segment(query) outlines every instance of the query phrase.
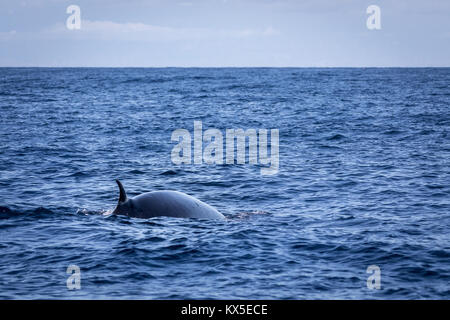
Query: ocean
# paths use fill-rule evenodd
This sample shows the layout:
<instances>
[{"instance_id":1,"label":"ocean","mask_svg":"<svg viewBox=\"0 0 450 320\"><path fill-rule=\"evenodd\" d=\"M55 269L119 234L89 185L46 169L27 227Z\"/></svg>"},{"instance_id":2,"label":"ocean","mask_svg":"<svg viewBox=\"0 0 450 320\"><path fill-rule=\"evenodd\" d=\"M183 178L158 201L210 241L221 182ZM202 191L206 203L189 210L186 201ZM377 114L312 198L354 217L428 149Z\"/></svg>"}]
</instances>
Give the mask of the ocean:
<instances>
[{"instance_id":1,"label":"ocean","mask_svg":"<svg viewBox=\"0 0 450 320\"><path fill-rule=\"evenodd\" d=\"M450 299L450 68L442 68L55 68L0 68L0 298L7 299ZM279 129L279 168L275 174L262 175L260 163L173 164L171 153L176 144L170 137L178 128L194 133L194 121L201 121L204 130L214 128L225 134L227 129ZM165 217L142 219L111 215L120 194L114 179L121 179L129 196L157 190L175 190L187 193L215 207L228 218L223 221L173 218ZM78 287L71 286L74 274L68 266L77 267Z\"/></svg>"}]
</instances>

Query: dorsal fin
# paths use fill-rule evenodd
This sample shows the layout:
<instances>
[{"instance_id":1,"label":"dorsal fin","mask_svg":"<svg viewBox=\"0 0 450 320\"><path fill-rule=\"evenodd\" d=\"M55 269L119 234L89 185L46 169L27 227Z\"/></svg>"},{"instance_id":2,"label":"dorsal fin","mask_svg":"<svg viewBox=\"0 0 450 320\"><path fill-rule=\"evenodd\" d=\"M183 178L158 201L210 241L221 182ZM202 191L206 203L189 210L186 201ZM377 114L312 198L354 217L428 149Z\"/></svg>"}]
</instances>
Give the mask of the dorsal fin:
<instances>
[{"instance_id":1,"label":"dorsal fin","mask_svg":"<svg viewBox=\"0 0 450 320\"><path fill-rule=\"evenodd\" d=\"M118 186L120 191L119 202L120 203L125 202L127 201L127 197L126 192L121 182L117 179L115 180Z\"/></svg>"}]
</instances>

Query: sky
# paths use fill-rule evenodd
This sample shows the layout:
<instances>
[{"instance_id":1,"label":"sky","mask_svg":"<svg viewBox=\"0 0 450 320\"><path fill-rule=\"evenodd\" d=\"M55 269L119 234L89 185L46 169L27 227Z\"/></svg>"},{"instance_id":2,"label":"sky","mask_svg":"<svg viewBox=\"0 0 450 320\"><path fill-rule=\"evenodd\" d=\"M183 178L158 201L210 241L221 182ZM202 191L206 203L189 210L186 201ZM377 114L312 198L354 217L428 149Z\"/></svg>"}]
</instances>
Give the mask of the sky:
<instances>
[{"instance_id":1,"label":"sky","mask_svg":"<svg viewBox=\"0 0 450 320\"><path fill-rule=\"evenodd\" d=\"M0 0L0 66L75 67L450 67L450 0L213 0L31 0ZM71 4L80 7L80 29L69 30L65 23L70 15L66 11ZM366 22L370 15L366 11L371 4L380 7L380 29L368 29Z\"/></svg>"}]
</instances>

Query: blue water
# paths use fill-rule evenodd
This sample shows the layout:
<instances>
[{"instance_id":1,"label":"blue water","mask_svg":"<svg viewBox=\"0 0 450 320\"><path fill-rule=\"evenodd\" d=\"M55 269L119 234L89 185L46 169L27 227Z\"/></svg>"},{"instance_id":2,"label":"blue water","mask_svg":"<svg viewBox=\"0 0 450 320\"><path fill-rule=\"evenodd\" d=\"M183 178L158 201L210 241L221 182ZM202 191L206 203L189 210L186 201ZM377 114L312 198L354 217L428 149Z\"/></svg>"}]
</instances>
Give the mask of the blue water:
<instances>
[{"instance_id":1,"label":"blue water","mask_svg":"<svg viewBox=\"0 0 450 320\"><path fill-rule=\"evenodd\" d=\"M0 70L0 298L61 298L230 299L411 299L450 299L450 69L95 69L4 69ZM172 131L181 127L193 133L193 120L203 121L203 129L280 129L280 164L278 175L261 176L259 165L174 165L171 161ZM119 198L115 178L120 178L130 196L153 190L170 189L185 192L215 207L228 217L226 221L215 221L159 217L147 220L109 215ZM66 268L73 264L79 266L81 273L81 290L68 290ZM366 286L368 265L377 265L381 270L381 290L371 290Z\"/></svg>"}]
</instances>

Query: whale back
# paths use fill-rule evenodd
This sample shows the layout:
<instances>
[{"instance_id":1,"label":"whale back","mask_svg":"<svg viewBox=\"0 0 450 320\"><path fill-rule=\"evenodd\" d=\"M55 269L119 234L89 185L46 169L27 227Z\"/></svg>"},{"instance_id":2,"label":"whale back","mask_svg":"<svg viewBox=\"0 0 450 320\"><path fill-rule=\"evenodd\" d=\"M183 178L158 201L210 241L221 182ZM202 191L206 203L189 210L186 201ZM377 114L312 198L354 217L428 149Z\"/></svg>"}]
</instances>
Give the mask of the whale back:
<instances>
[{"instance_id":1,"label":"whale back","mask_svg":"<svg viewBox=\"0 0 450 320\"><path fill-rule=\"evenodd\" d=\"M160 216L183 217L205 219L222 219L225 217L214 208L203 202L187 194L176 191L162 190L142 194L132 199L132 205L137 215L144 218Z\"/></svg>"},{"instance_id":2,"label":"whale back","mask_svg":"<svg viewBox=\"0 0 450 320\"><path fill-rule=\"evenodd\" d=\"M162 216L206 219L224 219L225 217L217 210L211 206L191 196L181 192L168 190L156 191L145 193L132 198L128 198L124 188L120 181L116 180L120 192L118 204L113 214L123 215L141 218L148 218Z\"/></svg>"}]
</instances>

